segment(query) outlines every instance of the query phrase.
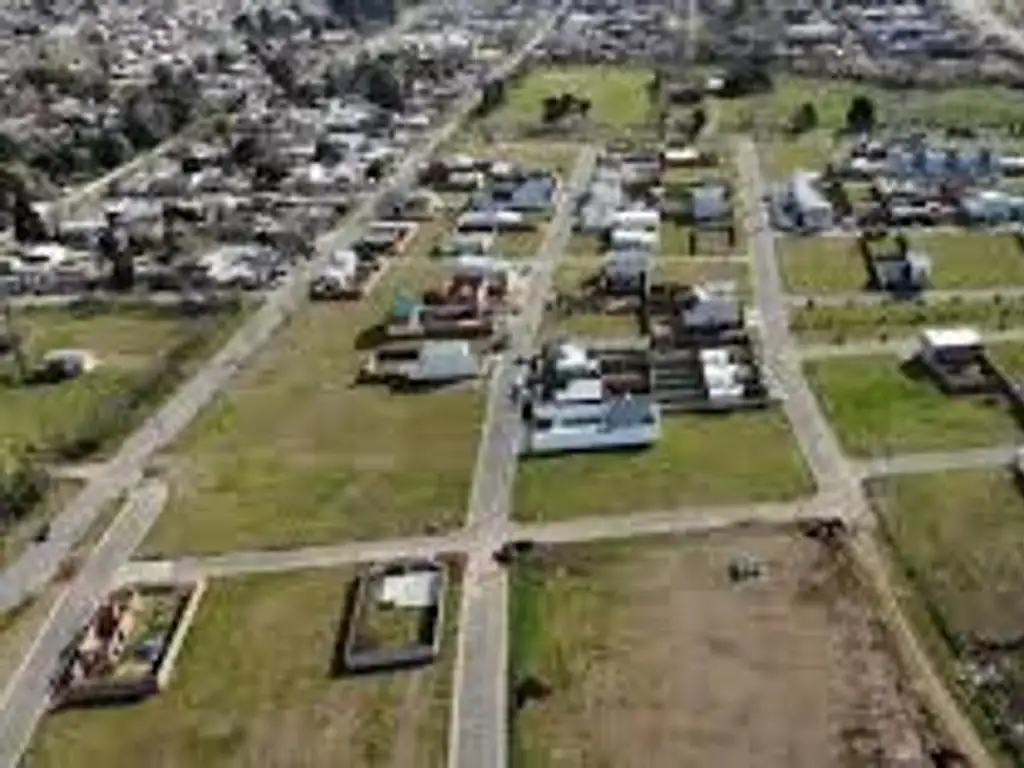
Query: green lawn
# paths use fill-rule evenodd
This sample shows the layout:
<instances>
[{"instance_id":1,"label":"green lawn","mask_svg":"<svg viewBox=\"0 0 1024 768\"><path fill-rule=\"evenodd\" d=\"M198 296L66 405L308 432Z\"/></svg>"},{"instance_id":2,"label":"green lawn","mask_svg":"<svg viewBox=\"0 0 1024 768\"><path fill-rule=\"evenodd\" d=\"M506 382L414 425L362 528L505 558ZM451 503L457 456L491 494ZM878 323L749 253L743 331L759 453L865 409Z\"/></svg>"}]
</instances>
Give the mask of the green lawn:
<instances>
[{"instance_id":1,"label":"green lawn","mask_svg":"<svg viewBox=\"0 0 1024 768\"><path fill-rule=\"evenodd\" d=\"M764 170L769 178L781 180L787 178L796 170L822 171L826 164L830 162L840 148L830 132L818 130L794 137L780 137L769 143L762 149L761 154Z\"/></svg>"},{"instance_id":2,"label":"green lawn","mask_svg":"<svg viewBox=\"0 0 1024 768\"><path fill-rule=\"evenodd\" d=\"M394 296L436 284L443 268L414 257L392 268L370 297L357 304L316 304L303 309L223 395L195 421L170 454L171 501L144 548L152 552L210 551L283 546L421 532L460 524L468 497L484 396L478 385L417 394L397 394L377 385L353 385L367 352L355 348L360 333L384 319Z\"/></svg>"},{"instance_id":3,"label":"green lawn","mask_svg":"<svg viewBox=\"0 0 1024 768\"><path fill-rule=\"evenodd\" d=\"M648 510L663 510L684 506L786 500L813 493L813 483L783 415L775 412L741 412L730 414L704 415L673 415L664 418L662 439L650 449L633 452L614 452L528 458L520 463L515 490L515 516L523 521L553 520L592 515L615 515Z\"/></svg>"},{"instance_id":4,"label":"green lawn","mask_svg":"<svg viewBox=\"0 0 1024 768\"><path fill-rule=\"evenodd\" d=\"M977 397L951 397L943 394L929 377L905 373L895 356L866 356L808 362L806 369L808 378L846 451L858 457L983 446L1011 440L1020 433L1002 400Z\"/></svg>"},{"instance_id":5,"label":"green lawn","mask_svg":"<svg viewBox=\"0 0 1024 768\"><path fill-rule=\"evenodd\" d=\"M354 573L347 570L325 569L224 580L213 583L204 598L167 691L139 703L117 707L63 711L44 720L31 747L25 765L36 767L83 765L133 768L141 764L175 768L227 768L260 765L345 766L364 767L391 765L433 767L444 765L451 685L450 678L458 588L448 591L448 626L441 661L421 669L369 676L335 677L332 670L346 588Z\"/></svg>"},{"instance_id":6,"label":"green lawn","mask_svg":"<svg viewBox=\"0 0 1024 768\"><path fill-rule=\"evenodd\" d=\"M933 260L932 285L938 289L996 288L1000 286L1024 284L1024 256L1012 235L963 231L922 234L911 233L911 246L929 254ZM854 237L780 237L777 242L781 267L788 289L798 293L821 293L855 291L865 287L867 274Z\"/></svg>"},{"instance_id":7,"label":"green lawn","mask_svg":"<svg viewBox=\"0 0 1024 768\"><path fill-rule=\"evenodd\" d=\"M642 123L647 117L649 106L646 85L651 77L651 71L641 67L596 65L568 65L564 66L538 66L531 70L509 90L506 104L493 116L496 122L504 120L539 122L542 111L542 102L545 97L569 93L591 100L590 120L611 126L624 127Z\"/></svg>"}]
</instances>

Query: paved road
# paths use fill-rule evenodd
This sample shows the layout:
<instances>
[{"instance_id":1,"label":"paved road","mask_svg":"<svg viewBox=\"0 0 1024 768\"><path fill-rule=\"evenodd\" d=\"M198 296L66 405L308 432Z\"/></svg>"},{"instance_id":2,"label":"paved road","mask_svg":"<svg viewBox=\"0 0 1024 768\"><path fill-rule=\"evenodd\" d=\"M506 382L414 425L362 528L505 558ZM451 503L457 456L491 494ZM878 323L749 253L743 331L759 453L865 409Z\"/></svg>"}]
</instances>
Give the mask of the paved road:
<instances>
[{"instance_id":1,"label":"paved road","mask_svg":"<svg viewBox=\"0 0 1024 768\"><path fill-rule=\"evenodd\" d=\"M788 311L780 272L775 254L775 239L762 203L767 188L764 181L757 152L751 139L744 137L737 142L737 157L747 215L751 218L750 244L752 249L756 307L759 315L767 365L785 395L784 407L804 456L821 491L843 504L835 513L859 516L863 508L856 478L844 456L834 435L804 377L793 339L788 327Z\"/></svg>"},{"instance_id":2,"label":"paved road","mask_svg":"<svg viewBox=\"0 0 1024 768\"><path fill-rule=\"evenodd\" d=\"M109 588L116 569L139 544L159 515L167 499L167 489L163 482L146 482L136 487L120 515L99 543L68 589L64 591L54 606L36 640L27 652L19 669L13 674L0 704L3 715L0 725L0 766L14 766L27 745L38 722L47 709L49 698L49 682L56 670L57 660L95 608L99 599Z\"/></svg>"},{"instance_id":3,"label":"paved road","mask_svg":"<svg viewBox=\"0 0 1024 768\"><path fill-rule=\"evenodd\" d=\"M1004 444L996 446L956 451L933 452L899 455L865 460L858 464L859 473L864 477L880 477L893 475L935 473L966 469L1005 466L1013 462L1017 451L1021 446L1013 444Z\"/></svg>"},{"instance_id":4,"label":"paved road","mask_svg":"<svg viewBox=\"0 0 1024 768\"><path fill-rule=\"evenodd\" d=\"M1003 288L965 289L929 289L914 297L900 298L884 292L855 291L821 294L788 294L785 298L789 306L802 307L811 302L818 307L838 307L854 305L864 306L933 304L959 300L966 302L991 302L999 297L1006 299L1017 299L1024 296L1024 287L1008 286Z\"/></svg>"},{"instance_id":5,"label":"paved road","mask_svg":"<svg viewBox=\"0 0 1024 768\"><path fill-rule=\"evenodd\" d=\"M449 764L454 768L507 765L508 592L506 575L492 557L493 547L482 547L471 553L464 581L456 668ZM503 356L492 379L470 497L467 526L483 535L500 532L508 522L520 435L520 416L510 397L516 376L515 357L530 352L541 321L557 258L566 250L572 230L572 212L593 171L597 151L587 146L580 153L533 264L521 312L514 325L511 349Z\"/></svg>"}]
</instances>

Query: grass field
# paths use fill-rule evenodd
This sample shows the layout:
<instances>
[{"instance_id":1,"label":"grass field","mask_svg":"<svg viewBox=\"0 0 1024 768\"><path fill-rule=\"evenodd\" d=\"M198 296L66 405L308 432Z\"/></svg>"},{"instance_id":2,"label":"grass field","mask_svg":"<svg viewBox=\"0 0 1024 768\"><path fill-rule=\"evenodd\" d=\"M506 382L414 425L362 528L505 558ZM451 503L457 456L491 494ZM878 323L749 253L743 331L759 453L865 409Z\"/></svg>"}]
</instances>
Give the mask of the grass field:
<instances>
[{"instance_id":1,"label":"grass field","mask_svg":"<svg viewBox=\"0 0 1024 768\"><path fill-rule=\"evenodd\" d=\"M518 564L512 572L512 683L535 680L550 689L547 696L520 702L512 720L512 765L518 768L588 768L592 766L750 766L752 754L758 766L844 766L899 763L900 758L924 764L930 733L848 562L827 556L819 544L791 532L754 529L730 534L575 546L546 552L539 561ZM764 578L731 584L729 562L742 555L764 564Z\"/></svg>"},{"instance_id":2,"label":"grass field","mask_svg":"<svg viewBox=\"0 0 1024 768\"><path fill-rule=\"evenodd\" d=\"M650 449L633 452L581 454L525 459L519 466L515 491L515 516L522 520L553 520L592 515L615 515L648 510L663 510L689 505L729 504L792 499L813 493L813 483L782 414L773 412L752 412L723 415L673 415L664 419L662 439Z\"/></svg>"},{"instance_id":3,"label":"grass field","mask_svg":"<svg viewBox=\"0 0 1024 768\"><path fill-rule=\"evenodd\" d=\"M206 339L182 374L198 365L199 359L215 349L234 326L235 318L212 321L190 320L173 314L167 310L124 308L105 310L98 314L76 314L69 310L45 308L18 311L15 315L15 329L27 338L27 352L31 361L36 362L48 351L58 349L88 349L96 355L100 365L94 372L75 380L52 385L24 385L16 382L14 362L4 361L0 375L0 410L5 416L0 422L0 453L11 454L31 444L43 449L54 439L66 435L106 400L140 383L161 354L194 333L202 330Z\"/></svg>"},{"instance_id":4,"label":"grass field","mask_svg":"<svg viewBox=\"0 0 1024 768\"><path fill-rule=\"evenodd\" d=\"M783 180L797 170L822 171L827 163L831 160L839 149L832 133L818 130L794 137L781 137L770 142L762 150L761 155L764 165L764 169L769 178Z\"/></svg>"},{"instance_id":5,"label":"grass field","mask_svg":"<svg viewBox=\"0 0 1024 768\"><path fill-rule=\"evenodd\" d=\"M335 677L333 665L346 586L352 571L326 569L225 580L213 583L203 599L168 690L139 704L62 712L44 720L25 763L36 768L71 765L138 766L141 761L166 768L227 768L259 765L315 768L342 765L367 768L388 765L434 768L445 763L454 621L450 619L441 661L425 668L371 676ZM455 609L458 589L449 592L448 608Z\"/></svg>"},{"instance_id":6,"label":"grass field","mask_svg":"<svg viewBox=\"0 0 1024 768\"><path fill-rule=\"evenodd\" d=\"M722 131L746 130L754 117L759 117L762 122L780 129L786 126L797 109L805 102L811 102L817 111L820 129L828 133L844 127L847 110L853 96L868 95L875 103L878 122L891 126L906 126L915 122L932 124L936 126L1006 126L1012 123L1024 121L1024 107L1013 90L996 86L945 88L932 91L920 89L887 91L874 86L843 80L822 80L800 76L776 77L774 90L768 94L718 101Z\"/></svg>"},{"instance_id":7,"label":"grass field","mask_svg":"<svg viewBox=\"0 0 1024 768\"><path fill-rule=\"evenodd\" d=\"M537 67L529 72L509 90L506 104L496 112L492 119L496 122L507 120L539 123L542 112L542 102L545 97L568 93L591 100L590 120L612 126L623 127L642 123L647 117L649 106L646 85L652 76L650 70L639 67L569 65L571 66Z\"/></svg>"},{"instance_id":8,"label":"grass field","mask_svg":"<svg viewBox=\"0 0 1024 768\"><path fill-rule=\"evenodd\" d=\"M873 492L879 499L887 532L899 551L901 560L912 567L927 590L928 601L941 609L944 621L950 632L966 641L1011 641L1024 634L1024 620L1019 609L1024 608L1024 555L1020 545L1024 532L1024 498L1007 468L955 471L938 474L898 476L877 482Z\"/></svg>"},{"instance_id":9,"label":"grass field","mask_svg":"<svg viewBox=\"0 0 1024 768\"><path fill-rule=\"evenodd\" d=\"M905 585L903 599L906 609L946 675L950 686L962 699L1001 765L1016 765L1024 758L1024 744L1011 725L1020 719L1020 696L1024 688L1024 658L1018 646L1023 629L1020 608L1024 602L1021 588L1024 565L1020 542L1024 527L1024 497L1010 472L1004 468L958 470L941 474L900 476L871 482L868 486L881 521L880 534L892 557L895 572ZM971 670L984 672L977 677Z\"/></svg>"},{"instance_id":10,"label":"grass field","mask_svg":"<svg viewBox=\"0 0 1024 768\"><path fill-rule=\"evenodd\" d=\"M938 289L994 288L999 286L1024 284L1024 256L1012 235L962 231L910 235L911 246L929 254L933 261L932 285ZM866 286L866 273L855 238L837 237L783 237L778 239L778 255L788 289L798 293L821 293L855 291Z\"/></svg>"},{"instance_id":11,"label":"grass field","mask_svg":"<svg viewBox=\"0 0 1024 768\"><path fill-rule=\"evenodd\" d=\"M1020 432L1002 400L977 397L951 397L944 395L930 379L914 377L901 370L901 362L894 356L868 356L808 362L806 369L808 378L846 451L858 457L983 446L1011 440Z\"/></svg>"},{"instance_id":12,"label":"grass field","mask_svg":"<svg viewBox=\"0 0 1024 768\"><path fill-rule=\"evenodd\" d=\"M476 450L483 395L475 386L417 394L395 394L380 386L353 386L366 352L355 349L361 333L383 319L395 295L432 285L444 273L440 266L412 256L392 269L369 297L358 304L315 304L300 312L227 392L195 421L169 456L172 499L145 546L148 551L172 552L271 547L418 532L455 525L462 521Z\"/></svg>"}]
</instances>

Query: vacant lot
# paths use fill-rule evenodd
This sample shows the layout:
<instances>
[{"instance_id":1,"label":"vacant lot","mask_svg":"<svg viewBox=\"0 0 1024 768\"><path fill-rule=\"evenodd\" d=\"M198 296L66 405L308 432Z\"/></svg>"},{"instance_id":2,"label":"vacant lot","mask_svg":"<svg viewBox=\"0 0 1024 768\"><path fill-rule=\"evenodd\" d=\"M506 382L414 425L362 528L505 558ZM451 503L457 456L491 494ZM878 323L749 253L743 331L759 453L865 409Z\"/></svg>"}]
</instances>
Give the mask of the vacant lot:
<instances>
[{"instance_id":1,"label":"vacant lot","mask_svg":"<svg viewBox=\"0 0 1024 768\"><path fill-rule=\"evenodd\" d=\"M806 369L810 381L846 450L857 456L881 456L885 454L974 447L1012 440L1019 432L1005 404L998 398L945 396L929 378L906 371L895 356L880 355L816 361L807 364Z\"/></svg>"},{"instance_id":2,"label":"vacant lot","mask_svg":"<svg viewBox=\"0 0 1024 768\"><path fill-rule=\"evenodd\" d=\"M170 456L172 499L146 546L151 551L219 551L237 548L282 546L344 538L387 536L455 525L462 519L474 462L483 394L474 386L415 394L396 394L383 387L353 384L368 351L360 350L362 332L384 319L394 297L435 284L442 267L416 259L394 267L369 298L354 304L317 304L300 312L227 392L192 425Z\"/></svg>"},{"instance_id":3,"label":"vacant lot","mask_svg":"<svg viewBox=\"0 0 1024 768\"><path fill-rule=\"evenodd\" d=\"M909 699L901 672L845 559L794 533L753 530L698 538L581 546L547 552L543 564L522 563L513 573L513 681L531 679L550 688L550 695L522 703L513 719L513 765L531 768L572 768L588 766L749 766L753 755L758 766L819 767L926 762L923 751L928 738L916 701ZM742 583L729 582L729 564L739 556L762 563L764 577Z\"/></svg>"},{"instance_id":4,"label":"vacant lot","mask_svg":"<svg viewBox=\"0 0 1024 768\"><path fill-rule=\"evenodd\" d=\"M102 309L89 313L60 309L17 310L14 317L14 329L26 338L26 354L30 367L38 363L46 352L59 349L86 349L95 354L100 364L95 372L75 380L49 385L20 383L14 362L6 359L0 366L0 408L5 416L0 422L0 453L15 453L29 445L45 449L69 437L105 403L150 381L161 355L188 341L189 347L182 366L151 393L139 392L136 420L186 374L195 368L199 361L225 339L237 320L237 315L203 319L187 318L169 309L123 307ZM111 435L110 444L119 435Z\"/></svg>"},{"instance_id":5,"label":"vacant lot","mask_svg":"<svg viewBox=\"0 0 1024 768\"><path fill-rule=\"evenodd\" d=\"M1024 497L1009 470L992 468L890 478L869 485L882 523L881 530L899 573L909 587L905 599L912 615L918 620L937 657L946 663L951 685L970 701L972 712L994 744L1007 752L1006 764L1019 765L1024 757L1024 742L1012 726L1024 715L1019 703L1024 689L1024 657L1019 646L1024 627L1021 617L1024 606L1024 555L1020 544L1024 528ZM995 737L1003 729L1004 738Z\"/></svg>"},{"instance_id":6,"label":"vacant lot","mask_svg":"<svg viewBox=\"0 0 1024 768\"><path fill-rule=\"evenodd\" d=\"M911 246L929 254L933 260L932 286L939 289L991 288L1006 285L1024 285L1024 255L1012 235L975 232L945 232L910 236ZM855 238L837 237L785 237L778 240L782 271L789 289L798 293L821 293L855 291L865 287L868 278Z\"/></svg>"},{"instance_id":7,"label":"vacant lot","mask_svg":"<svg viewBox=\"0 0 1024 768\"><path fill-rule=\"evenodd\" d=\"M145 764L173 768L265 766L419 766L431 768L444 764L450 689L451 630L440 663L422 669L383 675L338 678L332 673L341 614L350 571L320 570L215 582L205 596L167 692L139 704L101 709L66 711L44 720L26 764L36 767L82 765L135 768L146 754ZM448 608L455 608L455 590L451 591Z\"/></svg>"},{"instance_id":8,"label":"vacant lot","mask_svg":"<svg viewBox=\"0 0 1024 768\"><path fill-rule=\"evenodd\" d=\"M684 506L785 500L811 494L814 486L783 416L775 412L749 412L717 415L674 415L664 418L662 439L652 448L640 451L581 454L524 459L519 466L515 491L515 517L524 520L552 520L591 515L613 515L650 510L663 510Z\"/></svg>"},{"instance_id":9,"label":"vacant lot","mask_svg":"<svg viewBox=\"0 0 1024 768\"><path fill-rule=\"evenodd\" d=\"M1010 641L1024 634L1024 554L1019 543L1024 539L1024 498L1007 468L953 471L941 474L900 476L877 482L872 489L882 511L887 533L898 548L901 560L914 570L930 603L940 610L949 631L967 643L979 640Z\"/></svg>"},{"instance_id":10,"label":"vacant lot","mask_svg":"<svg viewBox=\"0 0 1024 768\"><path fill-rule=\"evenodd\" d=\"M642 123L648 115L649 103L646 86L651 77L651 71L645 68L624 66L579 66L538 67L530 71L509 91L506 105L495 114L495 121L509 120L539 123L542 113L543 98L568 93L591 100L589 119L598 123L621 127Z\"/></svg>"}]
</instances>

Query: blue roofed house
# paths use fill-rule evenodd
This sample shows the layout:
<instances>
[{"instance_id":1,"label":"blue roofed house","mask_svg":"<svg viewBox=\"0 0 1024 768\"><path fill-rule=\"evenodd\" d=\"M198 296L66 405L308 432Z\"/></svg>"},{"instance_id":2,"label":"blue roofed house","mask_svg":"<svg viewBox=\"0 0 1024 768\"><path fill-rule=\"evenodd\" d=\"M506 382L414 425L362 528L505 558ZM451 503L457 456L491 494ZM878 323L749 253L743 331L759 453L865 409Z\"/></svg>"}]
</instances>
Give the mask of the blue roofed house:
<instances>
[{"instance_id":1,"label":"blue roofed house","mask_svg":"<svg viewBox=\"0 0 1024 768\"><path fill-rule=\"evenodd\" d=\"M692 196L692 217L695 223L707 223L721 220L729 216L730 208L727 188L722 184L704 184L693 189Z\"/></svg>"},{"instance_id":2,"label":"blue roofed house","mask_svg":"<svg viewBox=\"0 0 1024 768\"><path fill-rule=\"evenodd\" d=\"M995 225L1024 221L1024 197L1013 195L997 190L981 190L964 196L960 201L960 217L966 224L983 225Z\"/></svg>"},{"instance_id":3,"label":"blue roofed house","mask_svg":"<svg viewBox=\"0 0 1024 768\"><path fill-rule=\"evenodd\" d=\"M661 438L660 408L650 396L616 395L607 391L601 375L599 360L581 345L568 342L548 346L537 360L540 364L539 380L531 389L524 413L525 431L519 452L526 454L543 454L605 450L649 446Z\"/></svg>"},{"instance_id":4,"label":"blue roofed house","mask_svg":"<svg viewBox=\"0 0 1024 768\"><path fill-rule=\"evenodd\" d=\"M522 178L497 181L473 195L470 205L472 209L479 211L501 209L525 213L541 213L549 211L552 207L557 184L553 176L546 174L531 174Z\"/></svg>"}]
</instances>

